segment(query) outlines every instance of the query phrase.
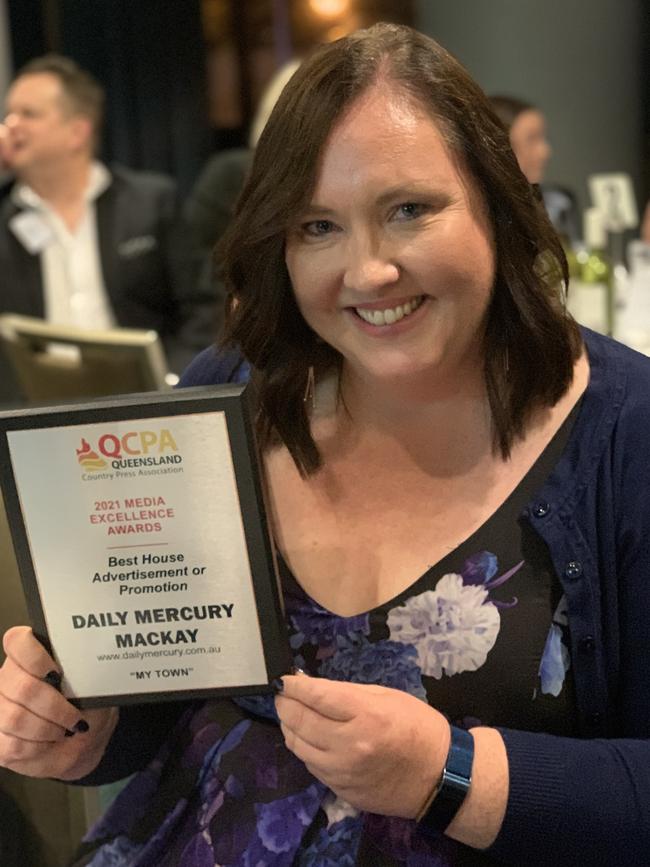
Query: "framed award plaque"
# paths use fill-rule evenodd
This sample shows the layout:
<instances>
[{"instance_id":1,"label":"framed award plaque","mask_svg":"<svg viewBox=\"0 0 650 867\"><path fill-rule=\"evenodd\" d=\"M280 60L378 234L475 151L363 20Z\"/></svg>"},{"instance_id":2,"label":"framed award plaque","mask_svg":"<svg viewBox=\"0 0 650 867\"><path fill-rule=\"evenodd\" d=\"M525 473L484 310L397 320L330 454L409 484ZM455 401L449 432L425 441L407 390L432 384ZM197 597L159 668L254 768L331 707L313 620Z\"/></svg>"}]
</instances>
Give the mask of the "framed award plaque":
<instances>
[{"instance_id":1,"label":"framed award plaque","mask_svg":"<svg viewBox=\"0 0 650 867\"><path fill-rule=\"evenodd\" d=\"M1 479L7 515L35 634L52 653L63 671L62 693L81 708L169 699L269 692L271 681L290 670L291 661L263 495L263 489L244 385L186 388L167 394L151 393L0 413Z\"/></svg>"}]
</instances>

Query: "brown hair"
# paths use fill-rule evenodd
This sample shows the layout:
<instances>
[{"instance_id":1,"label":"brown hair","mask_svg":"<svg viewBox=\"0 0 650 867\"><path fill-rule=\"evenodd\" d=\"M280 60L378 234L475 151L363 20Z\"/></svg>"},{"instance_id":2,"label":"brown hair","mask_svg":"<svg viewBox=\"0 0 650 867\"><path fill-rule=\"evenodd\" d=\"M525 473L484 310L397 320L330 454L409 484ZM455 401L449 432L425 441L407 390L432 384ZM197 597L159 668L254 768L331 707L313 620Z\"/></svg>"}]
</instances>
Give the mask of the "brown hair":
<instances>
[{"instance_id":1,"label":"brown hair","mask_svg":"<svg viewBox=\"0 0 650 867\"><path fill-rule=\"evenodd\" d=\"M529 111L536 110L536 107L532 104L511 96L501 95L488 96L492 109L508 131L518 116L525 111Z\"/></svg>"},{"instance_id":2,"label":"brown hair","mask_svg":"<svg viewBox=\"0 0 650 867\"><path fill-rule=\"evenodd\" d=\"M507 458L514 439L523 435L532 410L556 403L570 384L581 344L578 328L565 312L561 281L567 282L567 266L561 244L509 147L508 138L482 91L458 62L435 41L405 26L379 24L322 47L298 69L281 95L259 141L251 172L219 252L231 301L226 319L225 344L240 347L253 369L252 381L259 404L257 429L261 449L280 439L285 444L303 475L319 468L321 458L310 432L309 420L303 398L310 365L317 377L342 362L338 352L318 338L304 320L295 301L284 260L286 230L310 201L323 145L341 113L380 76L399 85L433 116L453 153L459 157L485 198L493 229L496 252L495 286L485 326L484 371L494 430L494 446Z\"/></svg>"},{"instance_id":3,"label":"brown hair","mask_svg":"<svg viewBox=\"0 0 650 867\"><path fill-rule=\"evenodd\" d=\"M104 90L91 74L84 70L73 60L64 56L52 53L31 60L19 70L14 80L29 75L48 74L57 78L60 83L64 98L67 102L73 114L82 115L90 119L93 129L93 143L96 148L100 138L103 121L105 97Z\"/></svg>"}]
</instances>

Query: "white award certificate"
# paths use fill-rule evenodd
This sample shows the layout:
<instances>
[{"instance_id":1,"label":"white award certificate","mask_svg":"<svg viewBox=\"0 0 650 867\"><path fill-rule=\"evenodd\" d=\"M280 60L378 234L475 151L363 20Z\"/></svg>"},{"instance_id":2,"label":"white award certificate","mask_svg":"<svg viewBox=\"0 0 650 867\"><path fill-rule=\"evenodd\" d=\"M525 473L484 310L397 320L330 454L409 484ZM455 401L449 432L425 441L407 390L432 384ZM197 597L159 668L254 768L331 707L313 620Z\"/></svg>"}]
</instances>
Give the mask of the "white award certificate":
<instances>
[{"instance_id":1,"label":"white award certificate","mask_svg":"<svg viewBox=\"0 0 650 867\"><path fill-rule=\"evenodd\" d=\"M63 694L83 707L220 694L230 695L269 691L271 680L290 670L289 652L246 397L242 385L179 390L169 395L133 395L88 403L0 413L0 448L3 452L3 489L9 522L36 634L52 652L63 671Z\"/></svg>"}]
</instances>

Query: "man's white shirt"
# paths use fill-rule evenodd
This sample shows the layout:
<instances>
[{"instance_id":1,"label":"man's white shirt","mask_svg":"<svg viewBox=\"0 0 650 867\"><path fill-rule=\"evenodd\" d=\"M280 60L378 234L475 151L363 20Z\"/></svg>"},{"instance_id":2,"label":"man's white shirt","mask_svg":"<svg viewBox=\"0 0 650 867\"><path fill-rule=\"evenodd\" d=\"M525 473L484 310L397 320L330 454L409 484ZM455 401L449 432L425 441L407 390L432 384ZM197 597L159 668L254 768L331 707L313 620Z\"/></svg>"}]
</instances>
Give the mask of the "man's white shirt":
<instances>
[{"instance_id":1,"label":"man's white shirt","mask_svg":"<svg viewBox=\"0 0 650 867\"><path fill-rule=\"evenodd\" d=\"M42 267L44 294L44 317L49 322L92 329L104 329L114 327L116 323L103 280L96 217L96 200L111 183L110 173L102 163L94 162L91 167L88 186L84 195L85 205L83 214L74 231L70 231L63 221L41 197L25 184L18 182L12 193L13 199L23 210L12 218L10 226L15 235L32 254L40 253Z\"/></svg>"}]
</instances>

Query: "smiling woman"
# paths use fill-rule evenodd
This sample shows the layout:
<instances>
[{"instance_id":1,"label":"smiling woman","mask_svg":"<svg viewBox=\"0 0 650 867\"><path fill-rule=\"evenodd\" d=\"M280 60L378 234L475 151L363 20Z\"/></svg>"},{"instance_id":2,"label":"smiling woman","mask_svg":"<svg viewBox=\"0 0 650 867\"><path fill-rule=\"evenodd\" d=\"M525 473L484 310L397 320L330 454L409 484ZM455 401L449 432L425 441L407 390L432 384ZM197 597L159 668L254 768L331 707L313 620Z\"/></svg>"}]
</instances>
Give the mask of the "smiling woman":
<instances>
[{"instance_id":1,"label":"smiling woman","mask_svg":"<svg viewBox=\"0 0 650 867\"><path fill-rule=\"evenodd\" d=\"M224 240L223 257L239 302L230 317L229 335L255 365L264 411L262 441L278 432L305 471L319 466L300 399L309 366L319 375L338 367L344 354L336 339L331 345L306 314L316 295L315 274L322 298L323 282L340 280L345 290L337 295L342 332L370 337L384 312L410 303L422 320L440 312L436 326L452 344L456 364L461 363L473 328L474 369L485 370L495 441L506 456L536 407L554 403L567 387L580 343L575 328L565 317L557 288L565 260L560 243L517 167L505 134L479 88L447 52L422 37L422 44L405 46L389 27L383 32L387 54L373 55L368 41L359 35L340 41L302 65L275 107L229 237ZM452 270L455 280L477 286L487 279L482 317L472 293L465 294L452 284L438 299L435 286L450 279ZM285 237L288 268L311 268L308 297L297 283L294 297L285 264ZM543 250L556 271L549 276L533 269ZM458 334L449 325L453 299L463 314ZM399 344L386 340L386 352L399 348ZM332 272L327 263L337 263L340 273ZM314 156L320 152L318 177ZM273 376L262 373L272 364Z\"/></svg>"},{"instance_id":2,"label":"smiling woman","mask_svg":"<svg viewBox=\"0 0 650 867\"><path fill-rule=\"evenodd\" d=\"M222 249L231 302L227 316L228 352L206 351L187 370L181 385L208 385L249 376L288 633L296 672L273 685L277 693L181 707L94 712L90 729L66 739L65 730L79 724L69 703L40 679L54 663L26 629L12 630L4 641L11 661L0 672L0 760L16 770L96 783L141 769L89 836L81 866L152 867L361 865L613 865L644 863L649 852L650 668L639 662L650 656L650 582L650 467L645 457L650 417L650 361L603 337L580 331L563 307L566 267L561 248L481 90L444 48L407 28L379 25L320 48L290 79L260 139L251 173Z\"/></svg>"},{"instance_id":3,"label":"smiling woman","mask_svg":"<svg viewBox=\"0 0 650 867\"><path fill-rule=\"evenodd\" d=\"M370 87L338 120L325 145L311 202L296 228L289 231L286 249L286 264L298 307L309 327L345 359L346 383L355 377L376 382L384 391L391 386L403 390L427 381L432 394L462 381L473 390L469 377L482 380L482 348L486 316L495 276L492 232L485 204L473 181L453 157L429 114L400 88L385 81Z\"/></svg>"}]
</instances>

